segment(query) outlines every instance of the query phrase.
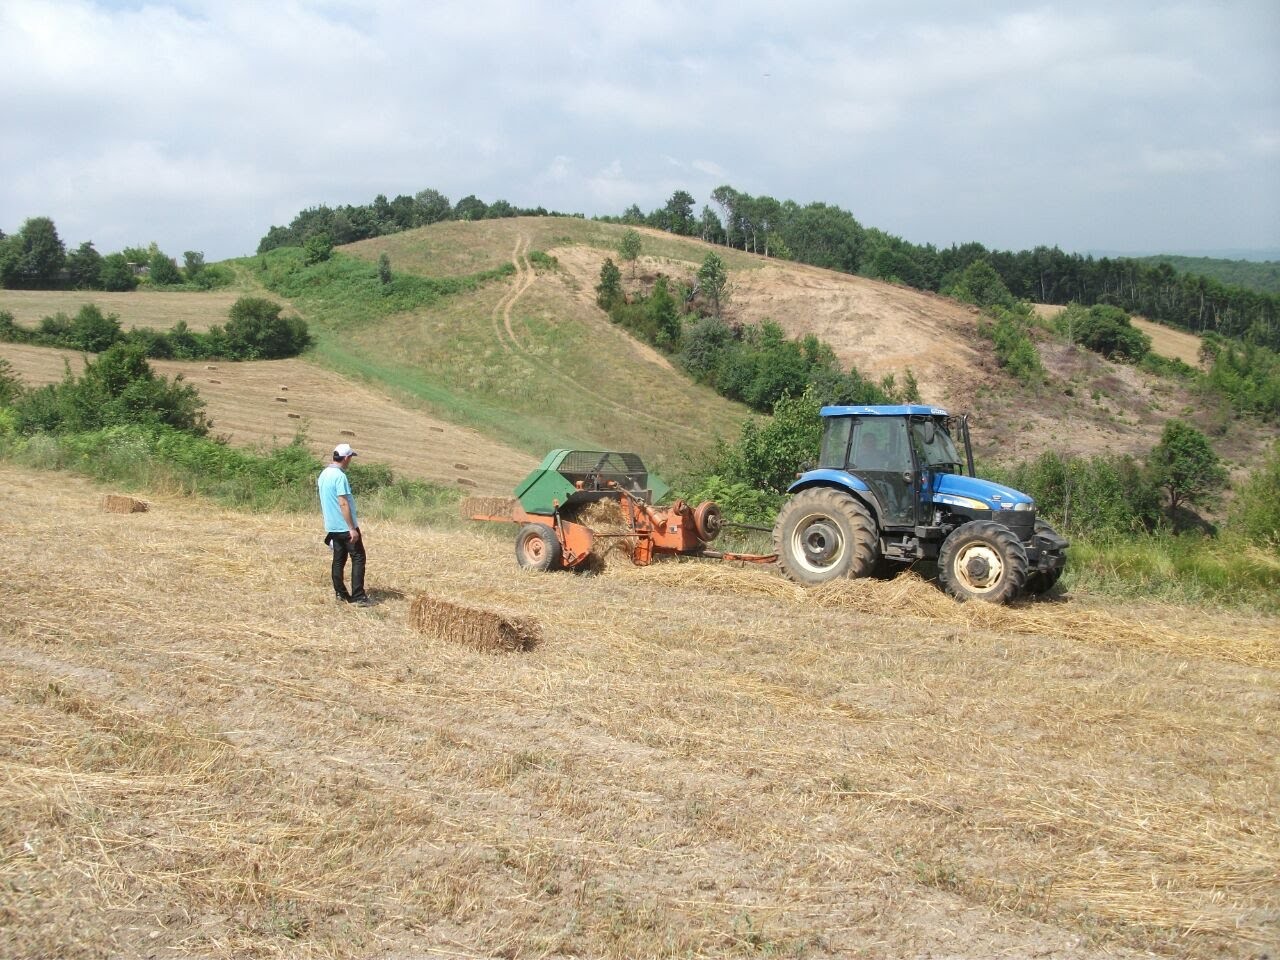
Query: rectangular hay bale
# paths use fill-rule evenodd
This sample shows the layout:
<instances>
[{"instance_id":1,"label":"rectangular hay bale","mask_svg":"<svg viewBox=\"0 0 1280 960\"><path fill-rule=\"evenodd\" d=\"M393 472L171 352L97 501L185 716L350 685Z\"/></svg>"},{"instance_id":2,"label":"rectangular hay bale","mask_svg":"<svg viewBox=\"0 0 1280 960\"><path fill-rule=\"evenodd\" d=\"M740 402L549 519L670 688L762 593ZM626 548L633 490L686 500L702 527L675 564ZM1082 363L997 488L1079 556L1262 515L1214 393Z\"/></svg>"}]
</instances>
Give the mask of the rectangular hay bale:
<instances>
[{"instance_id":1,"label":"rectangular hay bale","mask_svg":"<svg viewBox=\"0 0 1280 960\"><path fill-rule=\"evenodd\" d=\"M541 641L541 624L530 618L517 618L449 602L426 594L420 594L412 601L409 612L409 623L416 631L439 640L458 643L486 652L516 652L530 650Z\"/></svg>"},{"instance_id":2,"label":"rectangular hay bale","mask_svg":"<svg viewBox=\"0 0 1280 960\"><path fill-rule=\"evenodd\" d=\"M149 509L148 504L143 501L128 496L109 494L104 497L103 509L108 512L128 514L145 512Z\"/></svg>"},{"instance_id":3,"label":"rectangular hay bale","mask_svg":"<svg viewBox=\"0 0 1280 960\"><path fill-rule=\"evenodd\" d=\"M459 511L462 519L471 519L476 516L511 516L516 503L515 498L503 497L468 496L461 499L459 505Z\"/></svg>"}]
</instances>

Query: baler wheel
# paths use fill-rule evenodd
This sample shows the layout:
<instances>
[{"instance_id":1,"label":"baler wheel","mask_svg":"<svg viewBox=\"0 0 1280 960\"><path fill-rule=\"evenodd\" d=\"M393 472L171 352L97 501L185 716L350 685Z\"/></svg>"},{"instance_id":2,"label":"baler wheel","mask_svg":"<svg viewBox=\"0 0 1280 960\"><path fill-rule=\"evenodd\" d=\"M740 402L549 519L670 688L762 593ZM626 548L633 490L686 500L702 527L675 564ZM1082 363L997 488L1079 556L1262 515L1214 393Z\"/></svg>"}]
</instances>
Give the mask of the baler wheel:
<instances>
[{"instance_id":1,"label":"baler wheel","mask_svg":"<svg viewBox=\"0 0 1280 960\"><path fill-rule=\"evenodd\" d=\"M715 540L719 535L722 529L723 521L720 509L714 501L705 501L695 509L693 517L696 534L701 541L709 543Z\"/></svg>"},{"instance_id":2,"label":"baler wheel","mask_svg":"<svg viewBox=\"0 0 1280 960\"><path fill-rule=\"evenodd\" d=\"M517 563L522 568L545 572L557 569L562 565L562 549L553 529L545 525L536 523L527 523L520 528L516 538L515 549Z\"/></svg>"}]
</instances>

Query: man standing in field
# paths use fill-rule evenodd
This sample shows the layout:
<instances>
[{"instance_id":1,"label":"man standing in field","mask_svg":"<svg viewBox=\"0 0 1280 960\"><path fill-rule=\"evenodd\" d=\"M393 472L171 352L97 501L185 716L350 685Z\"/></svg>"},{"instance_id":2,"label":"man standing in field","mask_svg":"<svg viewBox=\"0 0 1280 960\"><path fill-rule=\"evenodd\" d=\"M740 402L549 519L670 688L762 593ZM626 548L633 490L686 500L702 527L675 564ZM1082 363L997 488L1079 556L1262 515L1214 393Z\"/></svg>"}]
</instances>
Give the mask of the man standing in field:
<instances>
[{"instance_id":1,"label":"man standing in field","mask_svg":"<svg viewBox=\"0 0 1280 960\"><path fill-rule=\"evenodd\" d=\"M340 443L333 451L331 463L321 471L317 483L326 531L325 542L332 550L332 582L337 600L365 607L373 605L364 589L364 580L366 556L363 537L357 521L355 501L346 472L351 461L357 454L348 443ZM348 593L344 580L348 555L352 560L351 589Z\"/></svg>"}]
</instances>

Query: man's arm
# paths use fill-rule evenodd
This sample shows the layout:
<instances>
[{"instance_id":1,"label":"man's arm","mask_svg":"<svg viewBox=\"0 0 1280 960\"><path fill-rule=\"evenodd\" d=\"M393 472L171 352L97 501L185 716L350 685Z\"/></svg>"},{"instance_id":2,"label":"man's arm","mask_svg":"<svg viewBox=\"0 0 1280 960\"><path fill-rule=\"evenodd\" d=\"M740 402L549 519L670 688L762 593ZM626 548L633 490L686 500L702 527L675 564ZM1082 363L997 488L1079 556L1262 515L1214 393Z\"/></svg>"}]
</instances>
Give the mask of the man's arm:
<instances>
[{"instance_id":1,"label":"man's arm","mask_svg":"<svg viewBox=\"0 0 1280 960\"><path fill-rule=\"evenodd\" d=\"M351 539L353 542L361 540L361 534L354 521L350 504L351 498L350 494L338 495L338 505L350 532Z\"/></svg>"}]
</instances>

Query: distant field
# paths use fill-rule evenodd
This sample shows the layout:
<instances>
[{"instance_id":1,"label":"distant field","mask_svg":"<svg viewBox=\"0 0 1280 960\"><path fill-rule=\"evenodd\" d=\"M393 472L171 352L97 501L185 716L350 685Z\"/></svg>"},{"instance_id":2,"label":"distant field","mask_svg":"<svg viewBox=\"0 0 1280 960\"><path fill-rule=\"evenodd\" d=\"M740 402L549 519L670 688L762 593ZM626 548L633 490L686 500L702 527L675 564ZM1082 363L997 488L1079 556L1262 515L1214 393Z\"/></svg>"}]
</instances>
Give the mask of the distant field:
<instances>
[{"instance_id":1,"label":"distant field","mask_svg":"<svg viewBox=\"0 0 1280 960\"><path fill-rule=\"evenodd\" d=\"M145 291L125 292L81 291L33 291L0 289L0 310L11 312L18 324L30 327L39 323L43 318L61 312L72 317L84 304L96 304L104 313L117 315L126 330L133 327L165 330L184 320L192 331L204 331L214 324L226 324L229 308L245 293L241 291L183 292Z\"/></svg>"},{"instance_id":2,"label":"distant field","mask_svg":"<svg viewBox=\"0 0 1280 960\"><path fill-rule=\"evenodd\" d=\"M509 494L518 481L538 462L531 456L496 442L474 430L438 420L419 410L408 409L377 391L300 359L235 363L151 361L154 370L170 378L180 374L199 391L214 425L213 433L240 447L257 449L288 442L304 429L309 449L324 460L337 442L347 440L359 451L363 462L386 463L398 475L429 480L467 492ZM68 351L0 343L0 356L9 360L25 385L36 386L60 380L67 360L76 374L82 368L83 355Z\"/></svg>"}]
</instances>

